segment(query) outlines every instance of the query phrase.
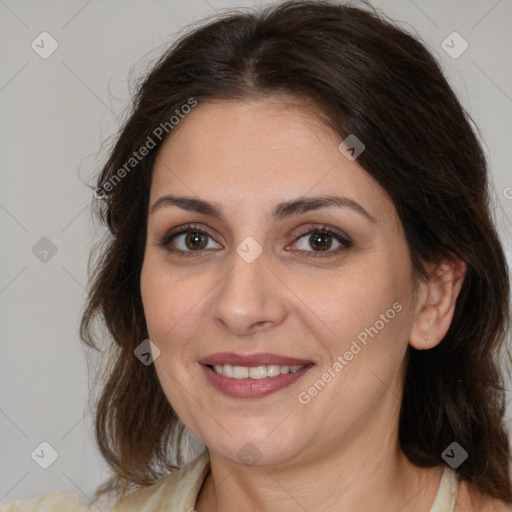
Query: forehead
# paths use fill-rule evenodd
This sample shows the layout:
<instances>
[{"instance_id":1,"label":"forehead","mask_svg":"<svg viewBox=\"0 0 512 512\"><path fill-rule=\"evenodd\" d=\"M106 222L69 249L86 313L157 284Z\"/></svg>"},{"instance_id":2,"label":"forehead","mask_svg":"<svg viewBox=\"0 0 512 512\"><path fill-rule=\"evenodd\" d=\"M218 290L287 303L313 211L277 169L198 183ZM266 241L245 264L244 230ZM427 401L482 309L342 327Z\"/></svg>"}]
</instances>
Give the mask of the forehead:
<instances>
[{"instance_id":1,"label":"forehead","mask_svg":"<svg viewBox=\"0 0 512 512\"><path fill-rule=\"evenodd\" d=\"M154 169L151 191L151 204L162 194L177 193L195 195L217 201L226 201L247 206L252 204L259 209L289 198L311 195L340 193L357 201L370 204L378 216L379 207L389 208L390 200L375 180L354 161L347 160L338 148L341 138L308 109L286 102L265 99L252 101L211 101L200 103L176 126L161 147Z\"/></svg>"},{"instance_id":2,"label":"forehead","mask_svg":"<svg viewBox=\"0 0 512 512\"><path fill-rule=\"evenodd\" d=\"M326 128L312 112L305 107L301 108L295 103L285 102L274 99L262 99L253 101L209 101L200 103L180 122L163 143L160 154L180 158L187 157L187 161L207 163L209 167L225 157L230 160L232 169L238 162L243 169L264 163L265 168L272 167L272 161L281 165L283 160L301 161L311 150L335 151L336 145L336 134Z\"/></svg>"}]
</instances>

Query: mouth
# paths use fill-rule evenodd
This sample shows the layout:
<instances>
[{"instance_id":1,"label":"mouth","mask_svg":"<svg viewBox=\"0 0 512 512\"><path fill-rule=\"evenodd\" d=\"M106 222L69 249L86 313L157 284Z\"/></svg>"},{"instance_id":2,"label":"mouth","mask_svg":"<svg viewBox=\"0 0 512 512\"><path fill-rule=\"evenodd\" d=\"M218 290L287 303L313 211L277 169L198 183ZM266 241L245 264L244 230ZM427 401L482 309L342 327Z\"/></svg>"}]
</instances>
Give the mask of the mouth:
<instances>
[{"instance_id":1,"label":"mouth","mask_svg":"<svg viewBox=\"0 0 512 512\"><path fill-rule=\"evenodd\" d=\"M280 375L285 375L291 373L295 373L307 365L295 365L291 366L283 365L267 365L249 366L235 366L227 364L225 365L208 365L211 370L218 374L231 379L248 379L258 380L269 377L276 377Z\"/></svg>"},{"instance_id":2,"label":"mouth","mask_svg":"<svg viewBox=\"0 0 512 512\"><path fill-rule=\"evenodd\" d=\"M209 383L218 391L229 397L251 399L262 398L292 385L315 365L310 361L269 354L256 354L247 356L231 353L219 353L208 356L199 361L201 367Z\"/></svg>"}]
</instances>

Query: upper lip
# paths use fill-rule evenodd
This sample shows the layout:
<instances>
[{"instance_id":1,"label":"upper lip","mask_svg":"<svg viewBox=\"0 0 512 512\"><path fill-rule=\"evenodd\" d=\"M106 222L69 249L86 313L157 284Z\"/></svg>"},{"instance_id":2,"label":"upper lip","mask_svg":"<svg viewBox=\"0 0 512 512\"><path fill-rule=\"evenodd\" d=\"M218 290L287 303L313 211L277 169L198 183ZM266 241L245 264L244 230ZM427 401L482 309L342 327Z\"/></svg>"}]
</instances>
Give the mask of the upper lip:
<instances>
[{"instance_id":1,"label":"upper lip","mask_svg":"<svg viewBox=\"0 0 512 512\"><path fill-rule=\"evenodd\" d=\"M250 367L255 366L269 365L290 366L306 365L311 363L311 361L269 353L259 353L244 355L228 352L222 352L209 355L199 360L199 363L206 365L221 365L246 366Z\"/></svg>"}]
</instances>

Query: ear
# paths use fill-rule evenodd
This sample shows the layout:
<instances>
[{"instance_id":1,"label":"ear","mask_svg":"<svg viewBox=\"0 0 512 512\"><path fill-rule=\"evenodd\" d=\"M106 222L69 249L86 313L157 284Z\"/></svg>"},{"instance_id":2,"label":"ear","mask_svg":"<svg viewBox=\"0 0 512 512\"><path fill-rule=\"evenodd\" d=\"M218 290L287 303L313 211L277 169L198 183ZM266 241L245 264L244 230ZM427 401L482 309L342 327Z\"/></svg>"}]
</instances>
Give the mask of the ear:
<instances>
[{"instance_id":1,"label":"ear","mask_svg":"<svg viewBox=\"0 0 512 512\"><path fill-rule=\"evenodd\" d=\"M429 349L439 344L446 334L451 324L455 309L456 301L463 284L467 269L466 264L455 256L451 259L446 259L438 265L432 264L426 267L429 274L428 280L421 282L417 296L415 315L409 341L410 345L419 350Z\"/></svg>"}]
</instances>

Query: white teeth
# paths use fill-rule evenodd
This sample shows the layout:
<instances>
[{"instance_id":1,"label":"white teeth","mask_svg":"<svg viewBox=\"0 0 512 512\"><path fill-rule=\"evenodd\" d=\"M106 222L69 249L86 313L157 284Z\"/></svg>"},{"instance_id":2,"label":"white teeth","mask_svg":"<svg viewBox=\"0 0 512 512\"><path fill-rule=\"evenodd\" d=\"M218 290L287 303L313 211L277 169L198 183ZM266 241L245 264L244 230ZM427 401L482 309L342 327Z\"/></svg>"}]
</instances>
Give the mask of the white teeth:
<instances>
[{"instance_id":1,"label":"white teeth","mask_svg":"<svg viewBox=\"0 0 512 512\"><path fill-rule=\"evenodd\" d=\"M233 376L235 379L239 379L248 378L249 376L249 367L237 366L233 366Z\"/></svg>"},{"instance_id":2,"label":"white teeth","mask_svg":"<svg viewBox=\"0 0 512 512\"><path fill-rule=\"evenodd\" d=\"M215 372L228 378L240 379L249 378L256 380L268 377L274 377L282 374L295 373L306 365L285 366L273 365L263 365L251 367L227 365L212 365Z\"/></svg>"},{"instance_id":3,"label":"white teeth","mask_svg":"<svg viewBox=\"0 0 512 512\"><path fill-rule=\"evenodd\" d=\"M278 365L268 365L267 368L267 376L271 377L279 375L281 373L281 369L285 367L281 367Z\"/></svg>"},{"instance_id":4,"label":"white teeth","mask_svg":"<svg viewBox=\"0 0 512 512\"><path fill-rule=\"evenodd\" d=\"M252 379L261 379L267 377L267 370L266 366L258 366L256 367L250 367L249 370L249 377Z\"/></svg>"},{"instance_id":5,"label":"white teeth","mask_svg":"<svg viewBox=\"0 0 512 512\"><path fill-rule=\"evenodd\" d=\"M215 368L215 372L216 370L217 372L216 368L219 366L221 367L219 368L223 368L222 375L229 378L233 378L233 366L231 365L223 365L223 366L218 365L218 366L213 367Z\"/></svg>"}]
</instances>

